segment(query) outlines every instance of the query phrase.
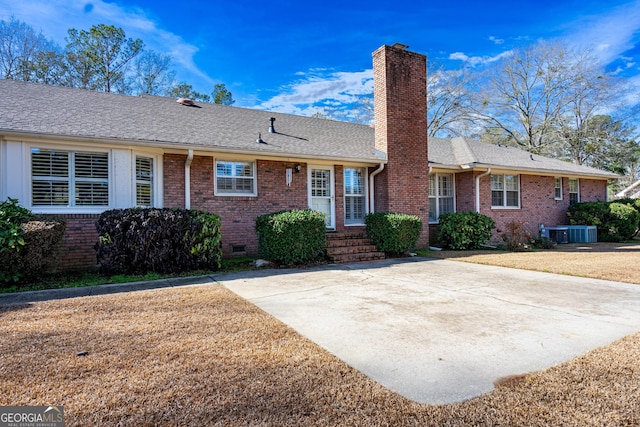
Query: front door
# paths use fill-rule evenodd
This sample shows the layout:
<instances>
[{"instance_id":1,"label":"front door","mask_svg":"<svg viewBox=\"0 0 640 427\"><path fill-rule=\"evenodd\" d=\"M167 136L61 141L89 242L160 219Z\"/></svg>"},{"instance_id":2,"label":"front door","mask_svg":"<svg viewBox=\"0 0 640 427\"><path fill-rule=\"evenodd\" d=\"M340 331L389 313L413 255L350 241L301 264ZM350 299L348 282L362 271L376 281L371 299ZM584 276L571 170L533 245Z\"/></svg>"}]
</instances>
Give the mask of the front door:
<instances>
[{"instance_id":1,"label":"front door","mask_svg":"<svg viewBox=\"0 0 640 427\"><path fill-rule=\"evenodd\" d=\"M326 227L330 229L335 229L335 198L333 193L334 185L334 174L333 167L329 166L309 166L309 205L310 209L319 211L325 213L325 219Z\"/></svg>"}]
</instances>

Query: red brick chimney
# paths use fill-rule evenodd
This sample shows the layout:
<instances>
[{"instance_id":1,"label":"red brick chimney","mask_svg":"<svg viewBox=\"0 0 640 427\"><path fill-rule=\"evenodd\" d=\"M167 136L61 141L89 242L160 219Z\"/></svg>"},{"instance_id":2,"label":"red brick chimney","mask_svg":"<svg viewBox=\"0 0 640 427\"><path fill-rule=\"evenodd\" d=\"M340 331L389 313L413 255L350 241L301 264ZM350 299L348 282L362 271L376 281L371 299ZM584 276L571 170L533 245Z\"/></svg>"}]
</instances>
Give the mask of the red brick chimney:
<instances>
[{"instance_id":1,"label":"red brick chimney","mask_svg":"<svg viewBox=\"0 0 640 427\"><path fill-rule=\"evenodd\" d=\"M418 243L418 247L427 247L429 240L428 213L428 166L426 70L426 56L405 50L407 46L396 44L392 46L385 45L373 52L375 133L375 145L377 149L387 154L387 163L383 172L375 177L375 211L398 212L421 216L423 223L423 230Z\"/></svg>"}]
</instances>

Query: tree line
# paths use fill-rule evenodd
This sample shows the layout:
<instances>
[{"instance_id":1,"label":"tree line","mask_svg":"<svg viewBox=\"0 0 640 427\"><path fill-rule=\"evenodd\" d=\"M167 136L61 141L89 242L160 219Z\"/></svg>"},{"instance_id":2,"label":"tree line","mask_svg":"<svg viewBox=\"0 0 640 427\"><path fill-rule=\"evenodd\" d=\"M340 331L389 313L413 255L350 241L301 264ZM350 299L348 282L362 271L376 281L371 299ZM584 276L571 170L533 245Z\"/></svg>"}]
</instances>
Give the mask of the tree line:
<instances>
[{"instance_id":1,"label":"tree line","mask_svg":"<svg viewBox=\"0 0 640 427\"><path fill-rule=\"evenodd\" d=\"M0 20L0 78L11 79L46 84L133 95L146 94L189 98L198 101L229 105L234 103L232 95L223 83L215 85L211 94L199 93L189 83L176 81L176 75L170 55L146 49L142 40L127 38L124 29L112 25L98 24L87 30L68 29L65 48L61 47L27 24L12 17L9 21Z\"/></svg>"},{"instance_id":2,"label":"tree line","mask_svg":"<svg viewBox=\"0 0 640 427\"><path fill-rule=\"evenodd\" d=\"M571 47L561 43L540 42L520 49L514 50L500 60L480 71L463 68L451 71L431 65L428 80L428 132L430 136L441 137L465 136L491 143L518 147L531 152L609 171L626 176L613 189L623 187L640 178L640 147L636 125L640 108L640 99L637 88L632 88L627 80L607 71L590 48Z\"/></svg>"}]
</instances>

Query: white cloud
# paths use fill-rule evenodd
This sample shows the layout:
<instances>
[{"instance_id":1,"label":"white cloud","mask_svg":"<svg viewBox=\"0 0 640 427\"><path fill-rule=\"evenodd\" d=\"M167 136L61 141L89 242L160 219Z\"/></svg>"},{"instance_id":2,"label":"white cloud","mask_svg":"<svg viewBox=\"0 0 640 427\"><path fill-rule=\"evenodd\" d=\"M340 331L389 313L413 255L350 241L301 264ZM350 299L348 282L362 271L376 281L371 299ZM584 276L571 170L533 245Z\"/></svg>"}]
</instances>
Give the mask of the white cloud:
<instances>
[{"instance_id":1,"label":"white cloud","mask_svg":"<svg viewBox=\"0 0 640 427\"><path fill-rule=\"evenodd\" d=\"M141 9L136 7L125 7L102 0L0 0L0 19L7 20L12 17L24 22L62 46L66 44L65 40L68 29L72 28L88 30L92 25L102 24L113 25L124 29L127 37L143 39L146 48L163 53L169 53L172 57L176 68L178 79L190 82L199 81L209 86L213 86L214 81L201 71L193 59L199 48L185 41L182 37L163 29Z\"/></svg>"},{"instance_id":2,"label":"white cloud","mask_svg":"<svg viewBox=\"0 0 640 427\"><path fill-rule=\"evenodd\" d=\"M620 55L637 45L640 32L640 0L634 0L626 4L613 9L609 13L603 12L584 18L573 23L575 30L566 38L570 43L582 46L591 46L604 63L609 63L615 60Z\"/></svg>"},{"instance_id":3,"label":"white cloud","mask_svg":"<svg viewBox=\"0 0 640 427\"><path fill-rule=\"evenodd\" d=\"M469 56L461 52L455 52L450 54L449 57L450 60L458 60L466 63L471 66L484 65L498 61L503 58L512 55L512 50L508 50L493 56Z\"/></svg>"},{"instance_id":4,"label":"white cloud","mask_svg":"<svg viewBox=\"0 0 640 427\"><path fill-rule=\"evenodd\" d=\"M303 78L281 89L281 93L257 105L256 108L293 114L306 115L312 115L318 113L329 114L333 116L349 116L349 107L356 103L363 97L371 96L373 92L373 73L371 69L357 72L339 72L316 69L295 74Z\"/></svg>"},{"instance_id":5,"label":"white cloud","mask_svg":"<svg viewBox=\"0 0 640 427\"><path fill-rule=\"evenodd\" d=\"M489 40L494 42L495 44L499 45L504 44L505 40L500 38L498 38L494 36L490 36L489 39Z\"/></svg>"},{"instance_id":6,"label":"white cloud","mask_svg":"<svg viewBox=\"0 0 640 427\"><path fill-rule=\"evenodd\" d=\"M469 57L465 54L461 52L454 52L449 55L449 59L452 60L459 60L464 62L465 61L469 60Z\"/></svg>"}]
</instances>

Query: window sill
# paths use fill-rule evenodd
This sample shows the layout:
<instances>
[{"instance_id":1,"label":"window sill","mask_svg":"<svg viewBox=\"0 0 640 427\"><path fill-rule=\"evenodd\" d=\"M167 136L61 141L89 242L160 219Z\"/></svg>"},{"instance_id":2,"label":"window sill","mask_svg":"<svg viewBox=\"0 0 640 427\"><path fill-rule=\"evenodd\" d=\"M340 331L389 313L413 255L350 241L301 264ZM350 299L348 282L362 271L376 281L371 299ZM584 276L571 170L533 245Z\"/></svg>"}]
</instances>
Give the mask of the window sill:
<instances>
[{"instance_id":1,"label":"window sill","mask_svg":"<svg viewBox=\"0 0 640 427\"><path fill-rule=\"evenodd\" d=\"M100 214L105 211L113 208L108 206L84 208L78 207L63 207L65 206L55 207L32 206L28 208L34 213L37 214Z\"/></svg>"}]
</instances>

